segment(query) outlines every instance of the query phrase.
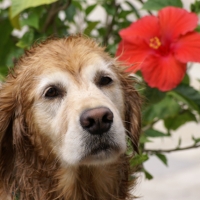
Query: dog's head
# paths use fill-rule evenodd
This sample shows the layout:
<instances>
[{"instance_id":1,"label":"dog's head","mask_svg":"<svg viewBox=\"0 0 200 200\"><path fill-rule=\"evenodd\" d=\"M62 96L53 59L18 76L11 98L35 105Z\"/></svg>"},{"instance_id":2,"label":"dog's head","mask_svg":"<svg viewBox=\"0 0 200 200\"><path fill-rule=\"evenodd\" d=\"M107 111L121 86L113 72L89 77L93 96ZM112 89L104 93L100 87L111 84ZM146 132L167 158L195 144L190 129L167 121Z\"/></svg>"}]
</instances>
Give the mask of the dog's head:
<instances>
[{"instance_id":1,"label":"dog's head","mask_svg":"<svg viewBox=\"0 0 200 200\"><path fill-rule=\"evenodd\" d=\"M0 130L1 154L6 151L11 151L8 146L14 144L13 152L20 150L25 152L30 145L34 146L42 157L51 155L55 155L62 165L78 165L82 164L91 165L102 163L104 164L113 162L126 151L126 140L128 136L133 144L134 148L137 149L140 127L140 99L138 94L133 87L134 81L115 60L105 53L103 48L98 46L93 40L79 36L72 36L64 39L52 39L34 47L28 51L19 61L13 72L8 77L2 87L0 95Z\"/></svg>"}]
</instances>

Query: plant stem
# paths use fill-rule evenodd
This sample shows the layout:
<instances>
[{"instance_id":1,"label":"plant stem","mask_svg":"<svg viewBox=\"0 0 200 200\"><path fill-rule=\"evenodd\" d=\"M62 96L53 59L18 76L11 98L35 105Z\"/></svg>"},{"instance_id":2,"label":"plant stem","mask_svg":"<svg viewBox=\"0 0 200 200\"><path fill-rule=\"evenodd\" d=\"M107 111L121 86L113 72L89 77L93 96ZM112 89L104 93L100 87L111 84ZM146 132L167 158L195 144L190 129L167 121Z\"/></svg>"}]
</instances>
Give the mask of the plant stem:
<instances>
[{"instance_id":1,"label":"plant stem","mask_svg":"<svg viewBox=\"0 0 200 200\"><path fill-rule=\"evenodd\" d=\"M55 17L58 13L59 11L67 9L70 5L72 1L73 0L67 0L69 1L65 4L59 7L58 8L58 3L60 2L56 2L52 4L49 11L47 12L49 13L44 24L44 26L42 32L45 32L48 28L51 23L52 25L53 20L54 22Z\"/></svg>"},{"instance_id":2,"label":"plant stem","mask_svg":"<svg viewBox=\"0 0 200 200\"><path fill-rule=\"evenodd\" d=\"M200 147L200 143L199 145L194 144L196 145L187 146L189 147L178 148L165 150L159 149L158 150L152 149L144 149L143 152L145 152L149 154L162 153L167 153L179 151L192 149L197 148L199 148Z\"/></svg>"},{"instance_id":3,"label":"plant stem","mask_svg":"<svg viewBox=\"0 0 200 200\"><path fill-rule=\"evenodd\" d=\"M120 6L121 5L117 5L115 1L115 0L112 2L112 6L116 7L115 8L115 14L113 16L111 23L108 23L107 26L107 30L104 38L103 39L103 44L107 46L110 35L112 32L113 27L115 23L115 18L117 14L118 9Z\"/></svg>"}]
</instances>

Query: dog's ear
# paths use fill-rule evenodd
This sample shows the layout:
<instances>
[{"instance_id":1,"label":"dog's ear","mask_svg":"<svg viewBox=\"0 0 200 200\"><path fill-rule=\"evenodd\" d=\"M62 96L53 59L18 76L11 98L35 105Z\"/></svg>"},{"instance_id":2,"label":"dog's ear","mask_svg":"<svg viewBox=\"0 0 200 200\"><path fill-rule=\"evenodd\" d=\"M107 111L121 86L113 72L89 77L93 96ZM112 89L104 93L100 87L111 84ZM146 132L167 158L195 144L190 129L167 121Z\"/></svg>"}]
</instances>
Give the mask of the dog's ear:
<instances>
[{"instance_id":1,"label":"dog's ear","mask_svg":"<svg viewBox=\"0 0 200 200\"><path fill-rule=\"evenodd\" d=\"M121 77L120 75L121 81L122 89L124 93L125 111L125 123L126 131L128 136L131 141L133 147L136 152L139 153L138 146L140 136L141 126L141 98L135 87L137 83L136 79L126 72L125 71L121 71Z\"/></svg>"},{"instance_id":2,"label":"dog's ear","mask_svg":"<svg viewBox=\"0 0 200 200\"><path fill-rule=\"evenodd\" d=\"M0 175L0 179L4 179L6 175L8 177L10 172L12 174L14 158L13 137L12 130L14 115L16 104L14 96L14 91L15 89L13 83L12 85L12 81L10 81L3 83L0 87Z\"/></svg>"}]
</instances>

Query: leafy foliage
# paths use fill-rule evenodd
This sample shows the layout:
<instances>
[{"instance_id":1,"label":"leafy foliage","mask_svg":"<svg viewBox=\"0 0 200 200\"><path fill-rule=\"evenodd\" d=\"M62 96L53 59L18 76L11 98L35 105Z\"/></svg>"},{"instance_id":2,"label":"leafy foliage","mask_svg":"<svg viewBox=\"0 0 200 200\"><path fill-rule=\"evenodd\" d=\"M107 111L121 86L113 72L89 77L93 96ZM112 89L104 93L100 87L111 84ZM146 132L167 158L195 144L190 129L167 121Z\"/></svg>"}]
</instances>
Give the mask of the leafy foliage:
<instances>
[{"instance_id":1,"label":"leafy foliage","mask_svg":"<svg viewBox=\"0 0 200 200\"><path fill-rule=\"evenodd\" d=\"M12 0L11 5L5 8L0 8L0 38L0 79L4 79L9 67L13 67L15 60L19 58L23 53L24 49L28 49L34 42L42 40L52 35L61 36L67 36L67 35L81 32L90 37L96 38L101 43L107 46L107 50L111 55L115 55L117 46L120 41L119 31L132 23L134 19L139 19L142 15L141 10L136 7L135 1L127 0L123 0L123 6L114 0L93 1L90 5L87 0L78 1L74 0ZM135 156L131 163L132 166L138 165L142 165L152 154L157 156L167 166L167 158L162 151L148 151L145 146L146 142L152 142L153 138L171 137L171 131L176 130L186 123L192 121L199 122L200 112L200 92L191 86L189 77L187 74L181 84L173 90L168 92L163 92L146 86L145 89L141 88L141 93L145 100L142 113L143 114L142 135L140 139L140 155ZM141 4L140 8L151 14L152 11L158 10L166 6L170 6L183 7L181 0L149 0ZM164 122L166 131L162 132L155 129L154 125L160 121ZM200 4L198 0L190 6L192 11L198 13L200 12ZM200 138L193 138L194 143L191 148L196 147L200 145ZM153 179L152 175L143 168L142 170L148 179ZM99 9L106 17L93 15ZM177 148L180 150L181 138Z\"/></svg>"}]
</instances>

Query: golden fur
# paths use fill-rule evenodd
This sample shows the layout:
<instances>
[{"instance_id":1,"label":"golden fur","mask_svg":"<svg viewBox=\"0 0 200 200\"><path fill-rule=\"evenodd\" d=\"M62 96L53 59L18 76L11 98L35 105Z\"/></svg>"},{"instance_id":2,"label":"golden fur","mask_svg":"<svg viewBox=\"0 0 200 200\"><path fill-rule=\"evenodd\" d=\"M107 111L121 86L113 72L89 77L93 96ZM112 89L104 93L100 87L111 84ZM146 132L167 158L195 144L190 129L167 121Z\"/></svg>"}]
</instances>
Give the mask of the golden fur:
<instances>
[{"instance_id":1,"label":"golden fur","mask_svg":"<svg viewBox=\"0 0 200 200\"><path fill-rule=\"evenodd\" d=\"M132 172L129 163L132 156L128 156L124 152L117 154L116 159L104 163L88 164L81 164L69 165L64 162L58 152L58 150L63 143L62 139L57 138L66 138L65 134L60 135L63 129L68 130L70 127L68 121L75 116L76 112L68 113L63 118L63 110L57 117L59 119L56 123L58 127L56 131L51 128L51 120L53 121L57 109L52 108L54 103L59 107L61 103L56 104L56 100L48 102L40 97L39 88L38 82L44 78L48 78L49 74L59 71L59 77L65 74L74 81L74 85L77 85L77 90L81 90L83 82L80 75L90 64L93 70L98 60L102 60L106 63L109 63L109 69L116 79L116 86L110 86L101 92L101 88L91 86L102 98L102 102L108 101L107 105L113 105L123 122L125 133L128 137L135 151L137 151L140 131L140 98L134 87L135 82L118 62L107 54L102 47L92 40L81 36L71 36L67 38L57 39L50 39L38 45L33 46L30 50L26 51L25 55L19 60L14 68L9 74L0 89L0 195L0 199L14 199L19 195L19 200L52 200L56 199L61 200L119 200L132 199L131 190L134 187L135 181L130 179ZM86 109L94 101L100 102L100 98L92 100L87 104L86 96L82 101L77 104L76 98L72 99L62 107L69 111L76 108L79 109L81 103ZM117 92L122 93L122 103L120 103L120 94ZM49 118L45 116L45 112L50 113ZM59 134L55 136L54 131ZM64 151L65 146L60 149ZM45 107L46 101L48 105ZM117 137L121 137L119 133Z\"/></svg>"}]
</instances>

